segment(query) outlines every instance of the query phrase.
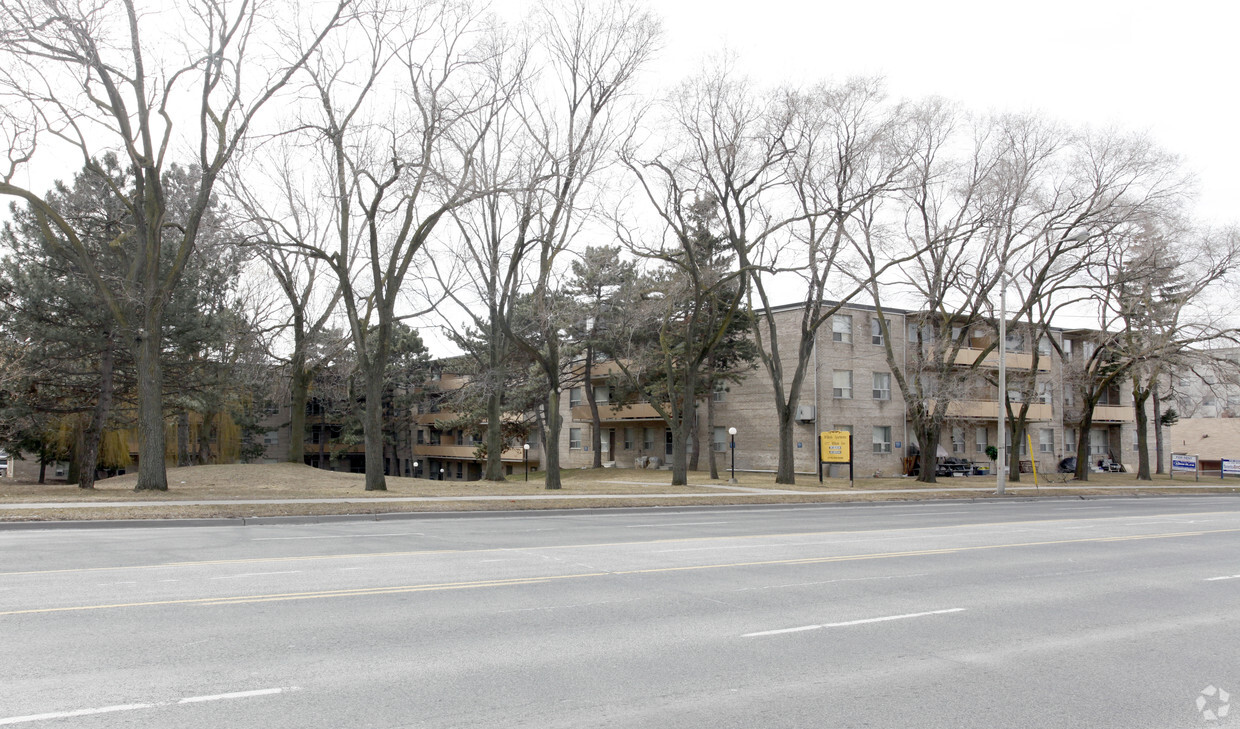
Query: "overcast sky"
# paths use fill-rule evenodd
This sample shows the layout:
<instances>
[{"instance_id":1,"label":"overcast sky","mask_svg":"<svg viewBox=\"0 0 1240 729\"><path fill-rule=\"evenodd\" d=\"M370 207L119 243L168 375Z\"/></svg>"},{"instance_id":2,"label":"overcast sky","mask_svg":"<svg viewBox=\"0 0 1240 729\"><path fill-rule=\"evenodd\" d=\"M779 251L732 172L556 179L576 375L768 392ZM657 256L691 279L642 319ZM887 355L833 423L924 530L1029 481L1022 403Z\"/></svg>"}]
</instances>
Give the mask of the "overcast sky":
<instances>
[{"instance_id":1,"label":"overcast sky","mask_svg":"<svg viewBox=\"0 0 1240 729\"><path fill-rule=\"evenodd\" d=\"M704 55L727 48L739 55L739 66L756 79L771 82L807 83L820 78L839 80L858 74L885 76L895 97L941 96L961 102L972 111L1038 111L1065 122L1146 131L1167 150L1179 155L1197 176L1200 217L1219 223L1238 221L1236 204L1240 197L1240 143L1237 139L1237 74L1236 35L1240 28L1240 3L1233 0L1127 1L1107 0L871 0L850 3L779 0L666 0L652 5L665 21L665 46L652 77L671 81L697 69Z\"/></svg>"}]
</instances>

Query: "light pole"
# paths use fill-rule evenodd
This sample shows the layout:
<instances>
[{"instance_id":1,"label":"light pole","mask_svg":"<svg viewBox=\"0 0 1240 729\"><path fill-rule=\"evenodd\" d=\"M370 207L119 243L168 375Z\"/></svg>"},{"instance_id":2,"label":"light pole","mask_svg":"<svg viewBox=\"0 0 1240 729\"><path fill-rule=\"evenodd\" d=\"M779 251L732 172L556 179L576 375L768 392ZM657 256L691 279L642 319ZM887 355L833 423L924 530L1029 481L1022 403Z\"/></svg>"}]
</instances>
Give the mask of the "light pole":
<instances>
[{"instance_id":1,"label":"light pole","mask_svg":"<svg viewBox=\"0 0 1240 729\"><path fill-rule=\"evenodd\" d=\"M735 437L738 430L734 427L729 427L728 432L731 438L730 446L731 454L731 477L729 483L734 484L738 483L735 477Z\"/></svg>"},{"instance_id":2,"label":"light pole","mask_svg":"<svg viewBox=\"0 0 1240 729\"><path fill-rule=\"evenodd\" d=\"M529 471L528 466L528 458L530 446L527 442L523 446L523 455L525 475L525 481L528 482L528 475Z\"/></svg>"},{"instance_id":3,"label":"light pole","mask_svg":"<svg viewBox=\"0 0 1240 729\"><path fill-rule=\"evenodd\" d=\"M444 479L444 474L445 470L442 466L439 470L439 480L443 481Z\"/></svg>"},{"instance_id":4,"label":"light pole","mask_svg":"<svg viewBox=\"0 0 1240 729\"><path fill-rule=\"evenodd\" d=\"M419 472L419 470L420 462L416 460L413 463L414 472L415 478Z\"/></svg>"}]
</instances>

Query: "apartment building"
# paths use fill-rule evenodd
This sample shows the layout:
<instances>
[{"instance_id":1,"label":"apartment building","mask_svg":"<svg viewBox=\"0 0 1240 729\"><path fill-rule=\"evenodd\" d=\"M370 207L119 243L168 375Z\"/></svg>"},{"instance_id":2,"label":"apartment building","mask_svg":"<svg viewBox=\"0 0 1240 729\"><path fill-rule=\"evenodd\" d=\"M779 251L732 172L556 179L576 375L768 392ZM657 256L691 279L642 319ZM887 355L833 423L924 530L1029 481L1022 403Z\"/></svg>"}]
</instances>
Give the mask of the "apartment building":
<instances>
[{"instance_id":1,"label":"apartment building","mask_svg":"<svg viewBox=\"0 0 1240 729\"><path fill-rule=\"evenodd\" d=\"M445 395L466 385L468 377L436 369L432 373L426 396L421 400L413 417L412 476L416 478L465 481L482 479L486 459L479 458L479 444L470 428L460 427L461 416L447 407L444 398L435 395ZM510 443L501 456L505 475L521 475L526 468L535 473L541 464L541 445L536 433L532 433L526 443Z\"/></svg>"},{"instance_id":2,"label":"apartment building","mask_svg":"<svg viewBox=\"0 0 1240 729\"><path fill-rule=\"evenodd\" d=\"M852 432L856 476L891 476L909 473L911 445L916 442L904 399L887 359L882 330L872 307L849 305L818 331L808 375L796 411L794 430L795 471L815 475L818 456L816 434L829 429ZM1081 409L1071 386L1074 358L1087 357L1097 334L1088 330L1058 330L1052 333L1065 353L1063 362L1049 341L1034 342L1014 325L1008 333L1006 360L1013 399L1023 397L1011 383L1021 381L1020 374L1034 372L1036 383L1028 410L1027 440L1019 445L1022 459L1052 472L1063 458L1076 455L1076 429ZM572 387L564 399L565 426L559 443L565 468L591 466L592 419L587 396L600 405L602 459L624 467L663 467L671 456L671 432L649 403L612 405L607 384L615 371L604 364L594 368L593 381ZM778 459L777 420L771 380L764 366L757 368L742 382L714 392L716 428L707 434L703 425L693 448L714 450L726 469L733 454L738 471L774 472ZM995 378L982 376L950 403L936 456L966 459L981 467L990 465L985 449L999 441L999 396ZM1130 395L1113 386L1096 409L1085 455L1092 461L1135 462L1135 422ZM912 358L908 350L922 316L918 312L887 310L888 330L896 356L907 375ZM792 372L801 316L799 305L775 310L785 372ZM993 334L979 329L969 333L968 345L956 358L962 364L975 362L991 344ZM998 369L998 352L992 349L982 361L983 375L993 375ZM728 428L737 429L735 453L730 455ZM832 476L846 476L847 466L832 465ZM706 423L704 401L698 404L699 423ZM699 469L706 469L705 454L700 454Z\"/></svg>"}]
</instances>

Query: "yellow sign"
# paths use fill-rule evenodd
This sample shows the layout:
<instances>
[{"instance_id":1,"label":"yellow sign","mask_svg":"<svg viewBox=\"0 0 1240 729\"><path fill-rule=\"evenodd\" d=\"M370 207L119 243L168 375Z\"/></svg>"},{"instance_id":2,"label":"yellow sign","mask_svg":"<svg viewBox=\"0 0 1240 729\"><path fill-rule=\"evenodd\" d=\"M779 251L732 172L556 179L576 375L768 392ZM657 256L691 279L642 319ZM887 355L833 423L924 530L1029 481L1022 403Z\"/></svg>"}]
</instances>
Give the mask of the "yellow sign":
<instances>
[{"instance_id":1,"label":"yellow sign","mask_svg":"<svg viewBox=\"0 0 1240 729\"><path fill-rule=\"evenodd\" d=\"M835 430L820 433L821 449L821 460L825 463L850 463L850 432Z\"/></svg>"}]
</instances>

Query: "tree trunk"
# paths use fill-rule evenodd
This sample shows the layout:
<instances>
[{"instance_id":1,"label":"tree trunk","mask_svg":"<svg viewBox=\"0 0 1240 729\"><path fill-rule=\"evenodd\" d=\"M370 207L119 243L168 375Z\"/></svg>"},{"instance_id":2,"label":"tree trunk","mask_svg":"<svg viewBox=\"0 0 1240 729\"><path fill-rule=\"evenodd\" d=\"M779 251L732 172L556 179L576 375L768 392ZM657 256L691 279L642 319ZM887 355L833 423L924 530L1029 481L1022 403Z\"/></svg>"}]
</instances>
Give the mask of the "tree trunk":
<instances>
[{"instance_id":1,"label":"tree trunk","mask_svg":"<svg viewBox=\"0 0 1240 729\"><path fill-rule=\"evenodd\" d=\"M1080 421L1078 431L1076 480L1088 481L1090 455L1089 450L1089 436L1092 425L1092 417L1093 409L1092 405L1085 406L1085 412Z\"/></svg>"},{"instance_id":2,"label":"tree trunk","mask_svg":"<svg viewBox=\"0 0 1240 729\"><path fill-rule=\"evenodd\" d=\"M384 470L384 460L383 401L385 358L376 353L366 373L364 414L363 421L365 452L365 491L387 491Z\"/></svg>"},{"instance_id":3,"label":"tree trunk","mask_svg":"<svg viewBox=\"0 0 1240 729\"><path fill-rule=\"evenodd\" d=\"M683 409L679 414L679 423L671 428L673 440L672 464L672 486L687 485L687 440L689 428L689 416Z\"/></svg>"},{"instance_id":4,"label":"tree trunk","mask_svg":"<svg viewBox=\"0 0 1240 729\"><path fill-rule=\"evenodd\" d=\"M1008 473L1005 481L1011 483L1020 483L1021 446L1025 438L1026 424L1021 416L1007 419L1012 443L1008 451Z\"/></svg>"},{"instance_id":5,"label":"tree trunk","mask_svg":"<svg viewBox=\"0 0 1240 729\"><path fill-rule=\"evenodd\" d=\"M937 451L939 440L939 429L932 424L920 423L914 421L914 428L919 440L921 448L918 481L925 483L937 483L936 469L937 463Z\"/></svg>"},{"instance_id":6,"label":"tree trunk","mask_svg":"<svg viewBox=\"0 0 1240 729\"><path fill-rule=\"evenodd\" d=\"M1153 414L1155 426L1155 430L1156 474L1162 474L1165 472L1164 467L1164 439L1162 425L1162 413L1157 380L1155 380L1152 389Z\"/></svg>"},{"instance_id":7,"label":"tree trunk","mask_svg":"<svg viewBox=\"0 0 1240 729\"><path fill-rule=\"evenodd\" d=\"M1137 479L1141 481L1152 481L1149 463L1149 457L1147 433L1148 429L1148 418L1146 403L1150 395L1150 388L1142 389L1134 386L1133 397L1138 441L1138 470Z\"/></svg>"},{"instance_id":8,"label":"tree trunk","mask_svg":"<svg viewBox=\"0 0 1240 729\"><path fill-rule=\"evenodd\" d=\"M182 408L177 417L177 442L176 446L177 452L177 466L182 467L190 465L188 449L189 431L189 425L188 410Z\"/></svg>"},{"instance_id":9,"label":"tree trunk","mask_svg":"<svg viewBox=\"0 0 1240 729\"><path fill-rule=\"evenodd\" d=\"M779 452L776 480L776 484L795 484L795 469L793 441L793 424L794 406L789 403L794 401L790 399L788 404L783 405L777 409L778 414Z\"/></svg>"},{"instance_id":10,"label":"tree trunk","mask_svg":"<svg viewBox=\"0 0 1240 729\"><path fill-rule=\"evenodd\" d=\"M488 423L486 433L486 448L487 454L484 479L488 481L504 481L505 477L503 472L502 453L504 444L502 435L502 393L497 385L503 381L500 377L492 381L492 388L487 397L487 405Z\"/></svg>"},{"instance_id":11,"label":"tree trunk","mask_svg":"<svg viewBox=\"0 0 1240 729\"><path fill-rule=\"evenodd\" d=\"M139 333L135 346L135 354L138 370L138 394L139 468L135 491L168 491L165 458L165 432L162 402L162 364L161 357L162 323L159 317L149 312L144 319L145 330Z\"/></svg>"},{"instance_id":12,"label":"tree trunk","mask_svg":"<svg viewBox=\"0 0 1240 729\"><path fill-rule=\"evenodd\" d=\"M78 455L78 486L83 489L94 489L103 429L111 408L114 390L114 345L110 331L105 336L105 346L101 354L99 367L101 380L100 384L99 399L84 434L81 448Z\"/></svg>"},{"instance_id":13,"label":"tree trunk","mask_svg":"<svg viewBox=\"0 0 1240 729\"><path fill-rule=\"evenodd\" d=\"M601 446L602 442L601 423L601 417L594 393L592 380L594 351L592 345L587 345L585 352L585 360L583 376L583 394L589 404L592 426L592 440L591 445L594 451L592 467L598 469L602 467L602 457Z\"/></svg>"},{"instance_id":14,"label":"tree trunk","mask_svg":"<svg viewBox=\"0 0 1240 729\"><path fill-rule=\"evenodd\" d=\"M559 437L562 424L562 417L559 411L560 401L560 393L558 383L554 383L548 390L546 421L543 440L545 460L546 490L557 490L561 488L561 483L559 461Z\"/></svg>"},{"instance_id":15,"label":"tree trunk","mask_svg":"<svg viewBox=\"0 0 1240 729\"><path fill-rule=\"evenodd\" d=\"M303 353L293 358L290 388L291 405L289 427L289 449L287 461L291 463L305 464L306 413L309 390L313 375L304 368L305 357Z\"/></svg>"},{"instance_id":16,"label":"tree trunk","mask_svg":"<svg viewBox=\"0 0 1240 729\"><path fill-rule=\"evenodd\" d=\"M709 436L710 445L708 448L708 461L710 476L712 480L719 480L716 455L713 445L713 435L715 431L715 404L713 394L707 398L707 432ZM713 378L709 391L713 393Z\"/></svg>"},{"instance_id":17,"label":"tree trunk","mask_svg":"<svg viewBox=\"0 0 1240 729\"><path fill-rule=\"evenodd\" d=\"M697 471L699 467L699 455L701 450L700 431L695 399L695 406L689 412L690 423L689 436L689 443L693 444L694 449L688 457L688 470Z\"/></svg>"}]
</instances>

